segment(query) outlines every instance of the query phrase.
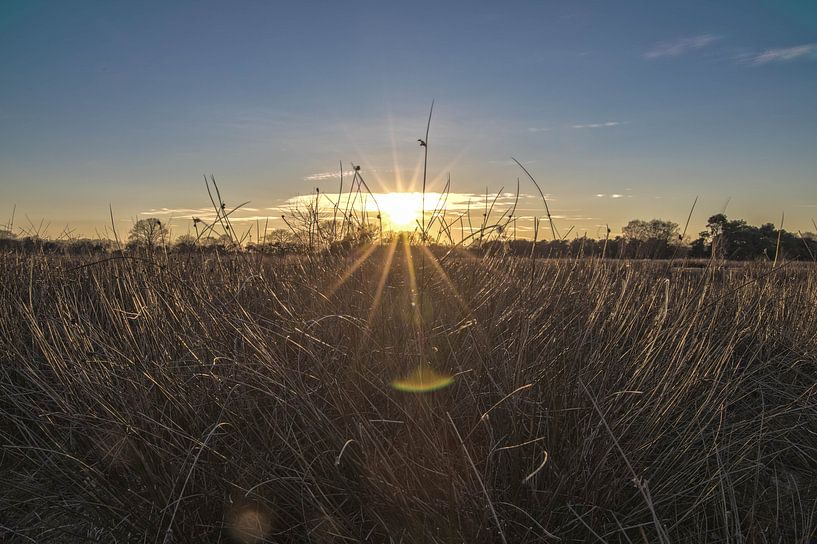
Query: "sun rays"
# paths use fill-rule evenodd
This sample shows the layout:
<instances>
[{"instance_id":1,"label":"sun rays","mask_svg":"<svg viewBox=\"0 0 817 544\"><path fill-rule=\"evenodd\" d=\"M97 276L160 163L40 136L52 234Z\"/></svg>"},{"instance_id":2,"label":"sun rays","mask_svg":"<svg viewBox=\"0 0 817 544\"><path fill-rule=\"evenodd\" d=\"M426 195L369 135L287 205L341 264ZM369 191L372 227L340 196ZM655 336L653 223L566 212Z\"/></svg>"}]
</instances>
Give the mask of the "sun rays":
<instances>
[{"instance_id":1,"label":"sun rays","mask_svg":"<svg viewBox=\"0 0 817 544\"><path fill-rule=\"evenodd\" d=\"M361 251L327 292L327 298L332 298L357 272L364 273L366 263L379 267L377 284L371 299L365 327L370 330L375 324L375 319L383 309L383 296L390 277L396 274L392 287L406 290L397 296L396 304L406 305L404 312L397 308L396 315L407 321L405 325L413 330L418 352L401 356L400 366L408 370L405 375L391 381L390 385L400 392L421 393L435 391L446 387L455 381L452 375L431 367L432 350L428 344L427 331L432 325L434 297L428 294L432 277L437 276L443 289L457 302L461 311L467 313L467 306L448 275L432 252L423 246L412 246L409 235L405 233L392 237L388 245L372 244ZM401 246L402 259L394 260L398 245ZM414 247L419 247L419 257L415 259Z\"/></svg>"},{"instance_id":2,"label":"sun rays","mask_svg":"<svg viewBox=\"0 0 817 544\"><path fill-rule=\"evenodd\" d=\"M371 244L364 250L351 266L349 266L340 278L332 285L327 294L327 298L331 298L335 293L366 261L377 248L377 245Z\"/></svg>"},{"instance_id":3,"label":"sun rays","mask_svg":"<svg viewBox=\"0 0 817 544\"><path fill-rule=\"evenodd\" d=\"M367 328L370 329L374 318L379 308L380 303L384 287L389 276L394 255L395 254L398 242L398 237L394 237L388 247L387 252L372 302L367 319Z\"/></svg>"},{"instance_id":4,"label":"sun rays","mask_svg":"<svg viewBox=\"0 0 817 544\"><path fill-rule=\"evenodd\" d=\"M402 245L402 273L394 286L405 290L397 295L397 303L407 307L395 308L398 319L410 321L407 325L412 329L416 338L416 354L403 353L401 365L412 369L404 377L393 380L390 385L396 390L414 393L424 393L444 388L454 382L454 376L434 369L431 360L432 347L426 332L434 326L434 304L429 292L430 287L442 286L457 303L457 307L465 314L470 313L467 305L436 257L424 244L430 241L430 228L438 220L439 237L445 233L453 244L452 227L444 218L450 198L450 174L441 193L428 191L427 182L428 139L433 106L432 102L424 139L418 139L423 150L422 173L422 192L405 191L397 156L393 128L391 135L396 192L374 193L363 179L359 166L354 166L352 188L357 181L357 192L349 190L343 213L344 219L356 211L361 212L364 224L369 216L376 214L380 244L371 243L359 252L354 260L329 289L327 298L331 298L360 270L365 273L364 265L375 255L379 258L379 276L366 319L366 329L370 332L375 324L375 318L382 309L384 291L395 266L394 258L398 245ZM316 188L315 205L311 213L315 223L320 224L320 198L327 195ZM343 192L343 164L340 169L341 184L337 199L333 204L333 223L342 204ZM412 239L419 231L420 238L419 251L419 271L413 255ZM376 188L381 189L385 186L379 173L371 168ZM384 249L384 226L392 232L389 244ZM420 161L413 175L413 181L420 179ZM463 195L468 197L466 208L470 220L471 195ZM460 221L460 228L465 229L460 216L453 221ZM482 224L487 221L489 214L487 208ZM440 180L439 176L432 179L432 185ZM430 282L435 275L442 281ZM347 200L360 196L360 200ZM494 201L502 194L501 189Z\"/></svg>"}]
</instances>

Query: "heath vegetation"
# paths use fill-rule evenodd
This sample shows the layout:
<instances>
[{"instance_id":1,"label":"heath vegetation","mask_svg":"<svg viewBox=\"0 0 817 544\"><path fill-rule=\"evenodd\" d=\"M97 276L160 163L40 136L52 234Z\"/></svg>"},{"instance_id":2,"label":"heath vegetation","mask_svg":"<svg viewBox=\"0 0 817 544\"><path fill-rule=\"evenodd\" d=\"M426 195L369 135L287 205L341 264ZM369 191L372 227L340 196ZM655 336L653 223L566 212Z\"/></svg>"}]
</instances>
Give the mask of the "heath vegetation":
<instances>
[{"instance_id":1,"label":"heath vegetation","mask_svg":"<svg viewBox=\"0 0 817 544\"><path fill-rule=\"evenodd\" d=\"M665 260L555 259L433 250L394 236L390 242L341 251L289 255L154 252L80 257L11 252L0 258L0 416L0 531L9 542L550 542L807 542L816 527L817 416L817 275L812 265L793 262L739 264L711 261L698 269Z\"/></svg>"}]
</instances>

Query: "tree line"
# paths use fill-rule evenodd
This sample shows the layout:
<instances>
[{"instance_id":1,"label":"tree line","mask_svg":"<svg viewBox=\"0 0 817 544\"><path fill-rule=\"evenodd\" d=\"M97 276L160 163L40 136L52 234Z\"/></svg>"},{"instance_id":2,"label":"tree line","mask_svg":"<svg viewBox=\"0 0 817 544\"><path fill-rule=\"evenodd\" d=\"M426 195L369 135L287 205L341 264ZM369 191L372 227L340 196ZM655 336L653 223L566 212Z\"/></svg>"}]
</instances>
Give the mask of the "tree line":
<instances>
[{"instance_id":1,"label":"tree line","mask_svg":"<svg viewBox=\"0 0 817 544\"><path fill-rule=\"evenodd\" d=\"M594 256L612 258L670 259L680 257L703 259L715 258L740 261L785 259L817 261L817 233L795 233L780 229L771 223L754 226L741 219L730 220L725 214L717 214L709 217L705 230L699 233L697 238L690 240L681 232L678 224L660 219L630 221L617 236L600 239L577 237L570 240L556 240L535 242L528 240L514 240L507 243L512 253L523 255L530 254L546 257Z\"/></svg>"},{"instance_id":2,"label":"tree line","mask_svg":"<svg viewBox=\"0 0 817 544\"><path fill-rule=\"evenodd\" d=\"M813 233L789 232L770 223L755 227L740 219L730 219L724 214L715 214L708 219L706 227L695 239L689 240L675 222L658 219L630 221L617 236L612 237L609 228L604 239L575 236L570 239L544 240L514 239L504 231L471 244L468 249L472 251L501 252L514 255L561 258L591 256L609 258L664 259L684 257L703 259L714 258L739 261L784 259L817 261L817 236ZM242 251L272 254L304 253L309 249L295 230L271 229L257 240L238 245L231 236L195 236L187 234L172 240L167 225L156 218L146 218L135 222L123 247L110 240L88 239L49 240L35 236L17 236L9 230L0 229L0 250L11 251L77 254L102 253L119 250L129 252L163 250L181 253L200 251ZM379 237L396 235L369 229L333 242L328 249L349 249L355 246L378 241Z\"/></svg>"}]
</instances>

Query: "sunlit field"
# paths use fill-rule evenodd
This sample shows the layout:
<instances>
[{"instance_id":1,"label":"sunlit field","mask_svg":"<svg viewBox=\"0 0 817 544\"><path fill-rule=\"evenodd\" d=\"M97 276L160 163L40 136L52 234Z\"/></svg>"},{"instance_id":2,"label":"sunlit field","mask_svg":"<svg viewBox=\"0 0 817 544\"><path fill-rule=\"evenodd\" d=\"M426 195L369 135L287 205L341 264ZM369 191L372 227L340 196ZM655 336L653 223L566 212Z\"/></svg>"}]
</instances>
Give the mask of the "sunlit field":
<instances>
[{"instance_id":1,"label":"sunlit field","mask_svg":"<svg viewBox=\"0 0 817 544\"><path fill-rule=\"evenodd\" d=\"M348 250L279 257L244 253L137 253L88 258L6 252L0 259L0 532L7 542L422 542L433 543L636 542L807 542L814 536L817 475L817 270L812 264L703 262L582 259L553 259L432 249L394 239ZM418 213L397 202L382 211L396 223L416 221Z\"/></svg>"},{"instance_id":2,"label":"sunlit field","mask_svg":"<svg viewBox=\"0 0 817 544\"><path fill-rule=\"evenodd\" d=\"M817 544L817 0L622 2L539 1L284 2L258 1L87 2L2 0L0 4L0 544Z\"/></svg>"}]
</instances>

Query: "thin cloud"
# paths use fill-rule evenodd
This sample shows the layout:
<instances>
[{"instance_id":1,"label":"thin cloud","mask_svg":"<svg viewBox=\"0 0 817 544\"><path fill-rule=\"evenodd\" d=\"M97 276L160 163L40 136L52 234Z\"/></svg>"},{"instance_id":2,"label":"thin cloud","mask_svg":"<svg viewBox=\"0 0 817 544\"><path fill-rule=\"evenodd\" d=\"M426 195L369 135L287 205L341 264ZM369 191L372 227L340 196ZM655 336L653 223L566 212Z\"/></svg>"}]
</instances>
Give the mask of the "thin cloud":
<instances>
[{"instance_id":1,"label":"thin cloud","mask_svg":"<svg viewBox=\"0 0 817 544\"><path fill-rule=\"evenodd\" d=\"M330 179L339 179L341 175L340 171L334 171L332 172L322 172L313 174L305 177L304 180L307 181L320 181ZM352 176L355 172L351 170L343 172L343 176Z\"/></svg>"},{"instance_id":2,"label":"thin cloud","mask_svg":"<svg viewBox=\"0 0 817 544\"><path fill-rule=\"evenodd\" d=\"M550 128L546 127L531 127L527 128L528 132L534 133L547 132L551 130Z\"/></svg>"},{"instance_id":3,"label":"thin cloud","mask_svg":"<svg viewBox=\"0 0 817 544\"><path fill-rule=\"evenodd\" d=\"M170 208L162 207L164 208L153 209L139 212L139 215L148 215L152 216L161 215L180 215L203 214L214 211L212 208Z\"/></svg>"},{"instance_id":4,"label":"thin cloud","mask_svg":"<svg viewBox=\"0 0 817 544\"><path fill-rule=\"evenodd\" d=\"M236 217L230 216L230 222L233 223L250 222L272 220L276 217L271 217L267 215L255 215L253 216L244 216Z\"/></svg>"},{"instance_id":5,"label":"thin cloud","mask_svg":"<svg viewBox=\"0 0 817 544\"><path fill-rule=\"evenodd\" d=\"M618 121L609 121L602 123L577 124L570 126L575 129L596 128L606 128L618 126L625 123Z\"/></svg>"},{"instance_id":6,"label":"thin cloud","mask_svg":"<svg viewBox=\"0 0 817 544\"><path fill-rule=\"evenodd\" d=\"M756 65L760 65L772 63L788 62L805 57L817 58L817 43L810 43L784 48L772 48L751 56L747 59L750 64Z\"/></svg>"},{"instance_id":7,"label":"thin cloud","mask_svg":"<svg viewBox=\"0 0 817 544\"><path fill-rule=\"evenodd\" d=\"M192 215L204 217L213 213L213 208L173 208L161 207L138 212L139 215L158 216L164 215L175 216L188 216ZM243 212L254 212L261 211L257 208L247 207L243 207L239 209Z\"/></svg>"},{"instance_id":8,"label":"thin cloud","mask_svg":"<svg viewBox=\"0 0 817 544\"><path fill-rule=\"evenodd\" d=\"M609 194L600 193L595 195L596 198L609 198L614 199L627 198L631 198L632 196L633 195L625 194L621 194L617 193Z\"/></svg>"},{"instance_id":9,"label":"thin cloud","mask_svg":"<svg viewBox=\"0 0 817 544\"><path fill-rule=\"evenodd\" d=\"M702 49L710 45L719 39L718 36L710 34L703 34L672 41L659 43L650 50L644 53L644 57L651 60L660 58L681 56L690 52Z\"/></svg>"}]
</instances>

